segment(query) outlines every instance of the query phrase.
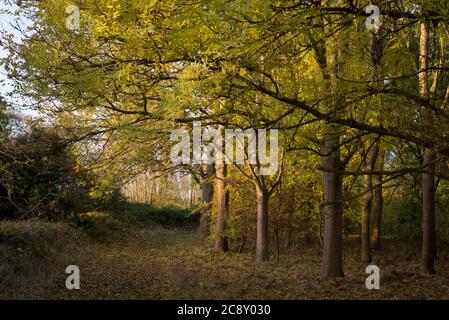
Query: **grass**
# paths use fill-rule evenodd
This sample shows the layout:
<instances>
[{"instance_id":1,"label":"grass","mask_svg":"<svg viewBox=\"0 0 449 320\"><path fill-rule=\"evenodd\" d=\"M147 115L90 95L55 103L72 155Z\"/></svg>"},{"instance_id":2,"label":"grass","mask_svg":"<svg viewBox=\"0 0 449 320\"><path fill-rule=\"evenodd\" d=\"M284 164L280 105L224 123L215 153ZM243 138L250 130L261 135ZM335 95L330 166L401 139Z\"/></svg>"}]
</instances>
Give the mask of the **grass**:
<instances>
[{"instance_id":1,"label":"grass","mask_svg":"<svg viewBox=\"0 0 449 320\"><path fill-rule=\"evenodd\" d=\"M46 297L53 287L64 286L65 270L67 265L73 264L75 254L80 251L81 255L93 246L101 244L108 245L126 245L127 242L138 241L150 231L155 232L161 231L155 242L160 241L169 243L173 232L179 233L179 226L186 226L191 230L198 219L187 210L167 208L155 208L142 204L124 204L109 212L88 212L73 216L65 223L46 222L37 220L21 221L0 221L0 299L4 298L15 299L25 298Z\"/></svg>"},{"instance_id":2,"label":"grass","mask_svg":"<svg viewBox=\"0 0 449 320\"><path fill-rule=\"evenodd\" d=\"M100 242L107 242L125 240L132 236L135 229L153 229L157 228L172 229L195 229L199 219L198 215L191 213L188 209L174 208L155 208L146 204L132 203L123 203L112 210L99 212L95 211L74 215L69 220L71 225L88 235L90 238Z\"/></svg>"},{"instance_id":3,"label":"grass","mask_svg":"<svg viewBox=\"0 0 449 320\"><path fill-rule=\"evenodd\" d=\"M55 280L55 276L68 265L74 253L79 249L84 236L66 224L37 221L24 221L14 222L2 221L0 225L0 298L26 298L45 293Z\"/></svg>"}]
</instances>

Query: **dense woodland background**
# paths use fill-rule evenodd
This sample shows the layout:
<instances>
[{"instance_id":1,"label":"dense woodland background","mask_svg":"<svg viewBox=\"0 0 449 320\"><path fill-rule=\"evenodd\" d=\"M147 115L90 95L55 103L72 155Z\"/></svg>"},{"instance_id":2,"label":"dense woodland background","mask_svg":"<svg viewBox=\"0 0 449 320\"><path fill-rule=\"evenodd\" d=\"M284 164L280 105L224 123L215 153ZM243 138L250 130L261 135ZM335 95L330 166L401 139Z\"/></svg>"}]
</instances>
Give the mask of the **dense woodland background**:
<instances>
[{"instance_id":1,"label":"dense woodland background","mask_svg":"<svg viewBox=\"0 0 449 320\"><path fill-rule=\"evenodd\" d=\"M14 35L4 29L0 35L0 46L8 53L0 62L14 86L13 93L0 99L0 289L0 297L115 298L448 298L449 188L449 1L356 1L187 0L153 1L134 0L22 1L17 5L5 0L8 15L29 19L29 26L14 25ZM193 121L201 121L204 129L279 129L279 169L273 176L260 176L258 164L174 165L170 159L171 131L178 129L193 130ZM71 296L63 288L64 264L75 261L85 270L87 289ZM374 262L382 271L381 290L370 292L364 288L365 267ZM366 6L373 4L380 8L380 27L375 29ZM80 25L73 29L72 11L65 10L75 4L80 10ZM25 116L19 110L35 110L38 116ZM27 288L29 278L36 284Z\"/></svg>"}]
</instances>

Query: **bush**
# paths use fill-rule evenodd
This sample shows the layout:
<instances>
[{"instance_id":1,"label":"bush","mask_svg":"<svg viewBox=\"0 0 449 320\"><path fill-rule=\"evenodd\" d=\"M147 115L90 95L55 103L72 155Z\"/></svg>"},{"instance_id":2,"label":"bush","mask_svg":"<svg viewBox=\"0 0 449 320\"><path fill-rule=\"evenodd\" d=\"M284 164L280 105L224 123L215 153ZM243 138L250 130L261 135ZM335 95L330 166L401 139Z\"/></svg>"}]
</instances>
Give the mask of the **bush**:
<instances>
[{"instance_id":1,"label":"bush","mask_svg":"<svg viewBox=\"0 0 449 320\"><path fill-rule=\"evenodd\" d=\"M114 239L122 234L123 228L121 222L114 218L110 214L103 212L86 212L88 213L76 214L72 215L69 220L74 226L80 229L90 237L99 240L110 240Z\"/></svg>"},{"instance_id":2,"label":"bush","mask_svg":"<svg viewBox=\"0 0 449 320\"><path fill-rule=\"evenodd\" d=\"M79 169L76 161L68 145L54 128L40 126L39 124L33 124L29 129L5 140L0 148L0 218L33 217L42 217L53 220L60 220L65 218L67 213L79 209L79 205L85 208L89 200L89 192L92 182L88 174Z\"/></svg>"},{"instance_id":3,"label":"bush","mask_svg":"<svg viewBox=\"0 0 449 320\"><path fill-rule=\"evenodd\" d=\"M30 297L14 297L18 287L29 288L29 281L38 281L42 283L33 287L43 287L51 285L55 280L58 275L64 276L64 271L66 266L72 263L72 256L76 251L76 249L83 240L83 236L71 228L67 224L36 221L22 221L18 222L6 221L0 222L0 289L0 299L5 297L24 298ZM29 290L23 290L32 296L35 294Z\"/></svg>"},{"instance_id":4,"label":"bush","mask_svg":"<svg viewBox=\"0 0 449 320\"><path fill-rule=\"evenodd\" d=\"M165 207L161 208L154 208L147 204L133 203L125 203L113 210L114 217L119 220L132 224L137 224L143 226L162 226L166 228L173 228L195 226L199 223L199 213L192 213L189 209L175 208L169 208Z\"/></svg>"}]
</instances>

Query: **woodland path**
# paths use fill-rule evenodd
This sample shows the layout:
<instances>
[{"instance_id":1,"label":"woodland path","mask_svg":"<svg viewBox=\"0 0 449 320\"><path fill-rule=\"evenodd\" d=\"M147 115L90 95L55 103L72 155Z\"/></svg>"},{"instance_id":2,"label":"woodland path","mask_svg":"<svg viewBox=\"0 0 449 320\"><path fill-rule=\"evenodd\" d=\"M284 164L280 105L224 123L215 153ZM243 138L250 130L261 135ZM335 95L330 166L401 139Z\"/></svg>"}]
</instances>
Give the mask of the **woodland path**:
<instances>
[{"instance_id":1,"label":"woodland path","mask_svg":"<svg viewBox=\"0 0 449 320\"><path fill-rule=\"evenodd\" d=\"M47 298L80 299L327 299L449 299L449 272L447 267L448 253L441 253L437 267L439 274L435 276L427 276L419 274L419 265L412 261L418 261L419 251L415 246L396 248L384 248L390 252L400 252L394 255L381 253L374 256L381 270L381 290L366 290L365 285L365 266L358 262L358 249L356 243L346 245L345 256L345 278L330 280L321 279L319 275L320 263L320 256L315 244L300 248L293 252L281 255L279 263L273 257L270 262L260 266L255 265L252 255L234 252L216 254L208 247L199 245L194 242L194 233L183 231L151 230L140 230L138 236L124 242L117 242L102 244L92 244L82 249L73 262L81 268L81 289L71 291L65 290L64 279L58 279L55 290Z\"/></svg>"}]
</instances>

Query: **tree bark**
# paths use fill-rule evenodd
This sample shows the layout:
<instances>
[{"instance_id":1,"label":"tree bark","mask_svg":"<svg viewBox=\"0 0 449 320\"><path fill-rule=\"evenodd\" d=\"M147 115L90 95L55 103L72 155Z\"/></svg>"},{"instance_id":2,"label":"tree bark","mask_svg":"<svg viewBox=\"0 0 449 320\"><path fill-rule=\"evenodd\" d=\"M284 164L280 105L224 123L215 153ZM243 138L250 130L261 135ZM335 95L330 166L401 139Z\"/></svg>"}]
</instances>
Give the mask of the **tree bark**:
<instances>
[{"instance_id":1,"label":"tree bark","mask_svg":"<svg viewBox=\"0 0 449 320\"><path fill-rule=\"evenodd\" d=\"M342 265L342 177L339 172L341 164L340 156L339 135L335 135L334 125L327 124L327 126L324 138L323 152L328 155L323 158L323 164L324 210L324 230L323 251L321 269L322 275L326 277L344 277Z\"/></svg>"},{"instance_id":2,"label":"tree bark","mask_svg":"<svg viewBox=\"0 0 449 320\"><path fill-rule=\"evenodd\" d=\"M423 222L422 226L423 230L422 253L422 271L425 273L435 273L434 264L436 248L435 210L435 183L434 179L435 169L435 159L436 161L435 152L430 148L424 148L423 166L426 173L422 173L423 211Z\"/></svg>"},{"instance_id":3,"label":"tree bark","mask_svg":"<svg viewBox=\"0 0 449 320\"><path fill-rule=\"evenodd\" d=\"M228 246L227 239L225 233L225 228L226 220L228 212L228 192L226 187L226 183L227 169L226 164L222 161L218 161L215 166L216 172L216 184L217 206L217 216L215 232L214 250L224 252L228 250Z\"/></svg>"},{"instance_id":4,"label":"tree bark","mask_svg":"<svg viewBox=\"0 0 449 320\"><path fill-rule=\"evenodd\" d=\"M383 176L380 174L378 175L371 176L371 181L374 181L375 186L373 192L373 202L372 210L374 218L371 228L371 232L370 245L372 249L380 249L380 235L383 205L383 189L382 184ZM371 51L371 56L374 67L374 74L373 78L374 82L374 86L381 90L383 87L383 74L382 61L383 53L382 34L381 28L374 31L372 36ZM381 139L376 142L375 149L377 158L372 165L373 169L375 167L377 161L377 166L380 172L383 172L384 160L384 152ZM384 123L384 108L383 97L379 96L377 100L379 104L379 110L377 114L377 119L380 123Z\"/></svg>"},{"instance_id":5,"label":"tree bark","mask_svg":"<svg viewBox=\"0 0 449 320\"><path fill-rule=\"evenodd\" d=\"M256 249L256 262L260 263L269 260L268 244L268 207L269 195L267 190L257 184L256 185L257 209L257 226Z\"/></svg>"},{"instance_id":6,"label":"tree bark","mask_svg":"<svg viewBox=\"0 0 449 320\"><path fill-rule=\"evenodd\" d=\"M197 240L202 241L209 236L210 226L210 213L212 205L214 189L213 183L210 180L214 172L214 165L208 165L207 167L206 174L201 184L202 198L202 202L203 208L201 214L200 222L197 234Z\"/></svg>"},{"instance_id":7,"label":"tree bark","mask_svg":"<svg viewBox=\"0 0 449 320\"><path fill-rule=\"evenodd\" d=\"M342 185L342 174L338 172L342 169L340 149L340 129L338 125L326 123L323 129L322 153L323 177L324 206L323 210L324 218L324 231L323 248L321 268L321 274L325 277L344 277L342 265L342 196L343 192ZM337 89L336 67L337 61L337 47L336 40L332 39L327 47L325 41L318 42L314 49L315 49L316 58L321 70L321 77L325 85L322 90L328 90L330 89L335 98L335 103L326 103L323 108L325 113L334 112L339 100ZM329 52L325 52L328 47Z\"/></svg>"},{"instance_id":8,"label":"tree bark","mask_svg":"<svg viewBox=\"0 0 449 320\"><path fill-rule=\"evenodd\" d=\"M435 213L435 164L436 156L433 148L425 147L423 153L422 193L423 220L422 225L423 232L422 247L422 254L421 265L423 273L435 273L434 264L436 248ZM429 22L425 21L420 23L419 58L419 72L418 76L420 97L425 100L429 101L429 96L427 68L429 37ZM433 137L432 132L433 125L431 112L423 106L423 121L425 133L430 139Z\"/></svg>"},{"instance_id":9,"label":"tree bark","mask_svg":"<svg viewBox=\"0 0 449 320\"><path fill-rule=\"evenodd\" d=\"M361 261L365 263L371 262L370 230L370 219L371 209L373 198L373 192L372 175L363 175L363 184L365 192L362 198L361 213ZM372 171L374 167L378 155L379 145L376 141L371 152L371 156L369 158L367 152L364 153L363 167L365 171Z\"/></svg>"},{"instance_id":10,"label":"tree bark","mask_svg":"<svg viewBox=\"0 0 449 320\"><path fill-rule=\"evenodd\" d=\"M371 257L370 234L370 216L371 206L373 198L372 187L372 181L370 175L363 175L363 184L365 191L365 193L362 198L361 227L361 261L365 263L371 262Z\"/></svg>"},{"instance_id":11,"label":"tree bark","mask_svg":"<svg viewBox=\"0 0 449 320\"><path fill-rule=\"evenodd\" d=\"M373 211L374 218L371 233L371 248L376 249L381 249L381 226L382 222L383 202L383 190L382 186L383 176L381 175L375 175L374 179L376 187L374 188L373 193L374 198ZM381 144L380 147L378 161L378 166L381 172L383 171L384 163L384 158L385 154Z\"/></svg>"}]
</instances>

